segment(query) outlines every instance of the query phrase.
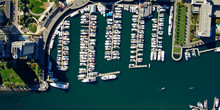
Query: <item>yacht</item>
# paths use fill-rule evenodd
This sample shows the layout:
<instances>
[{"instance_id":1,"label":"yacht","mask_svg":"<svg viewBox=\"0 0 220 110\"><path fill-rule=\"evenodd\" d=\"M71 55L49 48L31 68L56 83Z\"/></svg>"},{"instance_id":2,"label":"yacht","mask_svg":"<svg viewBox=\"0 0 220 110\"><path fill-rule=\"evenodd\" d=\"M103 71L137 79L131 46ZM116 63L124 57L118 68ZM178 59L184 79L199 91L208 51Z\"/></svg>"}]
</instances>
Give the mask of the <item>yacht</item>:
<instances>
[{"instance_id":1,"label":"yacht","mask_svg":"<svg viewBox=\"0 0 220 110\"><path fill-rule=\"evenodd\" d=\"M216 48L215 51L216 52L220 52L220 48Z\"/></svg>"},{"instance_id":2,"label":"yacht","mask_svg":"<svg viewBox=\"0 0 220 110\"><path fill-rule=\"evenodd\" d=\"M161 51L161 57L162 63L164 61L165 57L165 51Z\"/></svg>"},{"instance_id":3,"label":"yacht","mask_svg":"<svg viewBox=\"0 0 220 110\"><path fill-rule=\"evenodd\" d=\"M115 75L105 75L101 77L101 80L107 80L116 79L117 76Z\"/></svg>"},{"instance_id":4,"label":"yacht","mask_svg":"<svg viewBox=\"0 0 220 110\"><path fill-rule=\"evenodd\" d=\"M157 58L157 52L155 51L154 50L153 55L154 55L153 60L156 60Z\"/></svg>"},{"instance_id":5,"label":"yacht","mask_svg":"<svg viewBox=\"0 0 220 110\"><path fill-rule=\"evenodd\" d=\"M62 82L58 82L56 83L50 83L50 86L55 87L61 89L68 89L69 87L69 83Z\"/></svg>"},{"instance_id":6,"label":"yacht","mask_svg":"<svg viewBox=\"0 0 220 110\"><path fill-rule=\"evenodd\" d=\"M86 74L81 74L76 77L82 78L85 78L86 76Z\"/></svg>"},{"instance_id":7,"label":"yacht","mask_svg":"<svg viewBox=\"0 0 220 110\"><path fill-rule=\"evenodd\" d=\"M92 77L84 79L80 82L86 83L91 82L95 82L96 81L96 77Z\"/></svg>"},{"instance_id":8,"label":"yacht","mask_svg":"<svg viewBox=\"0 0 220 110\"><path fill-rule=\"evenodd\" d=\"M195 51L192 51L192 56L196 57Z\"/></svg>"},{"instance_id":9,"label":"yacht","mask_svg":"<svg viewBox=\"0 0 220 110\"><path fill-rule=\"evenodd\" d=\"M204 102L204 108L207 109L208 108L207 101L206 99Z\"/></svg>"},{"instance_id":10,"label":"yacht","mask_svg":"<svg viewBox=\"0 0 220 110\"><path fill-rule=\"evenodd\" d=\"M187 52L185 52L185 59L188 60L189 59L188 56Z\"/></svg>"},{"instance_id":11,"label":"yacht","mask_svg":"<svg viewBox=\"0 0 220 110\"><path fill-rule=\"evenodd\" d=\"M197 102L198 109L199 108L203 108L203 106L201 102Z\"/></svg>"},{"instance_id":12,"label":"yacht","mask_svg":"<svg viewBox=\"0 0 220 110\"><path fill-rule=\"evenodd\" d=\"M153 51L151 51L150 59L152 62L153 58Z\"/></svg>"},{"instance_id":13,"label":"yacht","mask_svg":"<svg viewBox=\"0 0 220 110\"><path fill-rule=\"evenodd\" d=\"M217 97L215 103L216 107L220 106L219 105L219 99Z\"/></svg>"},{"instance_id":14,"label":"yacht","mask_svg":"<svg viewBox=\"0 0 220 110\"><path fill-rule=\"evenodd\" d=\"M158 56L157 60L160 61L161 59L161 50L160 52L159 50L158 54L157 58Z\"/></svg>"}]
</instances>

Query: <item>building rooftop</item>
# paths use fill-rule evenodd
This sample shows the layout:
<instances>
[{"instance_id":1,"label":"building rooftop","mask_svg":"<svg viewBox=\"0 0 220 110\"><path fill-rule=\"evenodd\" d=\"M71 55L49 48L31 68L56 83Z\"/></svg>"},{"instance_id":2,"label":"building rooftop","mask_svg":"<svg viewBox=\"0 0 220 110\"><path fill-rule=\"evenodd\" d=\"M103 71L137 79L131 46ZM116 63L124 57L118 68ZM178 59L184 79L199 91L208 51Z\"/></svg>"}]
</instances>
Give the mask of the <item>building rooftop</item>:
<instances>
[{"instance_id":1,"label":"building rooftop","mask_svg":"<svg viewBox=\"0 0 220 110\"><path fill-rule=\"evenodd\" d=\"M212 10L212 6L209 2L205 2L207 3L203 3L201 6L200 11L200 15L199 30L198 35L201 37L210 37L211 26Z\"/></svg>"},{"instance_id":2,"label":"building rooftop","mask_svg":"<svg viewBox=\"0 0 220 110\"><path fill-rule=\"evenodd\" d=\"M212 0L213 4L216 5L220 5L220 0Z\"/></svg>"},{"instance_id":3,"label":"building rooftop","mask_svg":"<svg viewBox=\"0 0 220 110\"><path fill-rule=\"evenodd\" d=\"M16 59L20 57L26 56L34 53L35 43L36 42L30 41L15 41L17 42L12 42L12 47L11 52L14 59Z\"/></svg>"},{"instance_id":4,"label":"building rooftop","mask_svg":"<svg viewBox=\"0 0 220 110\"><path fill-rule=\"evenodd\" d=\"M192 0L191 3L191 4L198 5L202 5L203 4L205 0Z\"/></svg>"},{"instance_id":5,"label":"building rooftop","mask_svg":"<svg viewBox=\"0 0 220 110\"><path fill-rule=\"evenodd\" d=\"M150 1L161 2L175 2L177 0L152 0Z\"/></svg>"},{"instance_id":6,"label":"building rooftop","mask_svg":"<svg viewBox=\"0 0 220 110\"><path fill-rule=\"evenodd\" d=\"M193 13L199 13L200 11L200 7L198 6L193 6L192 9Z\"/></svg>"}]
</instances>

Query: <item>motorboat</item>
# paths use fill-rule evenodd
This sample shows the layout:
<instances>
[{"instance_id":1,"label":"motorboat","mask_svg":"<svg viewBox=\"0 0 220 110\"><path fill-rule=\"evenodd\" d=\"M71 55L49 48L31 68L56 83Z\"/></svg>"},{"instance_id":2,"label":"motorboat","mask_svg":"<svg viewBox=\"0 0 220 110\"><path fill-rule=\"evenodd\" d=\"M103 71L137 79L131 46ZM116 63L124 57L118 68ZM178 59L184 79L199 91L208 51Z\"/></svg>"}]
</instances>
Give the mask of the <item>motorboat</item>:
<instances>
[{"instance_id":1,"label":"motorboat","mask_svg":"<svg viewBox=\"0 0 220 110\"><path fill-rule=\"evenodd\" d=\"M109 80L116 79L117 76L115 75L105 75L101 77L101 80Z\"/></svg>"}]
</instances>

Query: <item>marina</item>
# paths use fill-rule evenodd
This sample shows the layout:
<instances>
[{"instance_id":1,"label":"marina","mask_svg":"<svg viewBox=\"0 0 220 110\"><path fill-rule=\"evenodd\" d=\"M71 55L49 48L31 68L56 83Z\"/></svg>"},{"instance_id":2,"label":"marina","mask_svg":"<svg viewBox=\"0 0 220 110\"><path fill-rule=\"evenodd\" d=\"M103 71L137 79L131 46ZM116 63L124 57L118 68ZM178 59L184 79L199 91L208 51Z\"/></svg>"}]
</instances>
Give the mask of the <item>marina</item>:
<instances>
[{"instance_id":1,"label":"marina","mask_svg":"<svg viewBox=\"0 0 220 110\"><path fill-rule=\"evenodd\" d=\"M81 17L81 13L73 17L70 17L66 20L70 20L71 26L69 31L70 35L69 56L70 58L68 71L64 72L57 70L56 66L58 37L55 38L53 47L51 50L51 71L54 72L53 77L58 77L61 82L69 82L69 89L64 91L56 88L50 87L48 92L42 93L35 92L17 93L1 93L1 110L18 109L28 110L35 109L46 109L55 109L53 110L70 108L83 110L94 109L102 110L107 109L122 110L124 109L129 110L137 109L144 110L190 110L188 104L195 104L197 107L197 101L201 101L204 108L203 99L208 99L208 107L212 108L213 101L213 97L219 94L220 90L216 85L219 79L219 74L218 70L219 66L219 57L218 53L211 52L207 52L206 55L200 54L203 56L197 58L196 61L186 62L175 62L170 58L171 48L170 44L172 39L168 36L167 37L168 28L164 28L163 45L163 50L166 51L166 60L164 63L156 62L150 62L149 55L150 57L151 31L152 24L151 21L145 21L145 42L143 56L145 64L151 63L154 67L150 69L145 68L141 69L129 69L128 66L130 58L130 35L132 20L132 15L127 11L123 11L123 19L120 50L120 55L121 57L119 61L112 60L111 62L104 60L105 42L105 31L106 25L101 26L107 21L105 20L100 13L97 13L97 27L98 25L96 44L96 71L103 73L120 70L120 74L117 74L116 80L112 81L100 81L101 79L97 78L98 83L88 84L84 84L77 80L78 75L84 76L87 74L78 74L80 66L79 67L80 36L80 30L81 26L80 21ZM168 20L169 14L165 12L165 27L168 26ZM85 100L95 99L98 101L85 101ZM106 98L102 97L108 95L112 97ZM195 87L192 91L189 87ZM205 48L198 48L201 50L207 49ZM97 109L95 106L99 104ZM54 26L57 26L60 21ZM208 62L212 64L207 64Z\"/></svg>"},{"instance_id":2,"label":"marina","mask_svg":"<svg viewBox=\"0 0 220 110\"><path fill-rule=\"evenodd\" d=\"M220 110L219 103L219 99L216 97L215 96L212 109L208 109L208 100L204 100L204 103L198 102L197 101L197 106L191 105L188 106L192 109L190 110Z\"/></svg>"},{"instance_id":3,"label":"marina","mask_svg":"<svg viewBox=\"0 0 220 110\"><path fill-rule=\"evenodd\" d=\"M97 72L95 72L95 60L96 52L95 48L96 42L96 33L97 25L96 27L97 22L96 7L96 5L90 5L84 9L84 12L81 12L81 22L80 22L82 25L80 39L80 64L78 65L82 66L79 68L79 74L84 74L85 78L93 77L97 75ZM83 83L86 80L82 80Z\"/></svg>"},{"instance_id":4,"label":"marina","mask_svg":"<svg viewBox=\"0 0 220 110\"><path fill-rule=\"evenodd\" d=\"M122 8L116 6L113 10L108 10L110 11L106 14L107 20L106 18L107 22L106 31L105 39L106 37L105 46L105 57L103 57L109 61L115 59L119 60L120 58L120 53L119 53L121 38L121 31L120 31L122 28L121 24L122 22L121 23L122 13Z\"/></svg>"},{"instance_id":5,"label":"marina","mask_svg":"<svg viewBox=\"0 0 220 110\"><path fill-rule=\"evenodd\" d=\"M134 22L130 25L132 25L131 32L132 30L131 37L131 43L130 50L131 48L130 54L131 52L130 59L130 63L128 67L131 68L145 68L148 66L146 65L138 65L138 63L142 63L143 61L144 42L144 34L145 26L145 22L144 18L140 17L140 15L139 10L140 10L138 5L130 6L130 12L135 14L132 15L132 22ZM125 10L129 10L129 6L125 6Z\"/></svg>"},{"instance_id":6,"label":"marina","mask_svg":"<svg viewBox=\"0 0 220 110\"><path fill-rule=\"evenodd\" d=\"M165 20L164 16L164 12L168 10L169 9L171 10L170 13L169 20L173 21L171 20L172 18L172 8L170 9L170 6L165 6L167 5L162 6L158 5L155 5L153 6L155 11L157 11L158 15L158 17L156 18L150 19L153 21L152 28L152 32L154 32L150 35L152 36L151 41L151 50L150 59L151 61L155 61L155 60L164 62L165 58L165 52L166 51L162 50L163 46L162 41L163 43L163 37L162 37L164 34L164 20ZM170 26L172 22L169 22L169 24L168 30L170 30L169 28L171 28ZM170 33L172 32L168 32L168 34Z\"/></svg>"}]
</instances>

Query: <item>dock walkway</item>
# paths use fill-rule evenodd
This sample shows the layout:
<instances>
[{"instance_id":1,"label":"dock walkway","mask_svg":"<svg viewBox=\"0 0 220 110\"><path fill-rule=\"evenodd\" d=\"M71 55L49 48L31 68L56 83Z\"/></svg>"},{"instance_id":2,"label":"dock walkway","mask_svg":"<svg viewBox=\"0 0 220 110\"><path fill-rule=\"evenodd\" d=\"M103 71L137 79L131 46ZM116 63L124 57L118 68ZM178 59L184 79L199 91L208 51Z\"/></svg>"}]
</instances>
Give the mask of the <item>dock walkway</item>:
<instances>
[{"instance_id":1,"label":"dock walkway","mask_svg":"<svg viewBox=\"0 0 220 110\"><path fill-rule=\"evenodd\" d=\"M107 75L111 75L120 74L120 71L116 71L114 72L104 73L100 73L96 76L94 77L101 77ZM81 80L85 78L83 78L78 78L78 80ZM89 78L88 76L87 78Z\"/></svg>"}]
</instances>

